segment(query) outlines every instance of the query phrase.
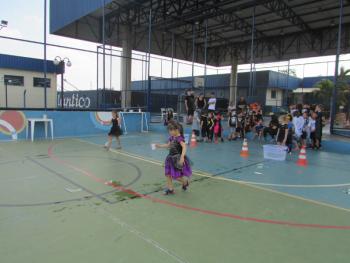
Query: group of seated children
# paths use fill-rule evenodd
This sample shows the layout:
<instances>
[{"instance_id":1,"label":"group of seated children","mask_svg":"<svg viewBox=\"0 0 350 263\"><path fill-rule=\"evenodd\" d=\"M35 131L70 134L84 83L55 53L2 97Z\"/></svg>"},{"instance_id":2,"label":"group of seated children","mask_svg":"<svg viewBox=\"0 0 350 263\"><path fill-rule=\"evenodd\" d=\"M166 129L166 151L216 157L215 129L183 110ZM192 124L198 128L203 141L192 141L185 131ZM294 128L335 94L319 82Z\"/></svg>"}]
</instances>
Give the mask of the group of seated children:
<instances>
[{"instance_id":1,"label":"group of seated children","mask_svg":"<svg viewBox=\"0 0 350 263\"><path fill-rule=\"evenodd\" d=\"M293 147L297 150L302 146L309 147L316 150L321 149L322 131L323 124L322 107L318 105L310 108L307 104L303 107L299 107L291 110L290 113L282 116L278 119L275 115L271 115L271 120L268 127L264 128L263 135L265 139L268 135L280 145L283 145L288 147L290 153Z\"/></svg>"},{"instance_id":2,"label":"group of seated children","mask_svg":"<svg viewBox=\"0 0 350 263\"><path fill-rule=\"evenodd\" d=\"M228 139L229 141L234 140L238 138L245 138L246 133L250 132L254 132L254 137L262 138L264 129L263 120L264 122L262 111L259 107L253 110L247 109L249 110L232 108L228 113L228 125L230 129Z\"/></svg>"},{"instance_id":3,"label":"group of seated children","mask_svg":"<svg viewBox=\"0 0 350 263\"><path fill-rule=\"evenodd\" d=\"M258 138L267 141L267 137L269 134L271 138L271 142L277 142L277 144L287 146L290 153L293 147L297 150L302 146L310 147L316 150L321 149L322 129L323 125L322 106L318 105L310 106L306 104L304 105L297 105L292 107L289 114L283 115L278 118L275 114L271 114L271 119L267 127L265 127L261 109L244 111L242 110L231 109L228 114L228 124L230 131L228 139L231 140L235 140L238 138L245 138L245 134L253 131L254 135L253 139Z\"/></svg>"},{"instance_id":4,"label":"group of seated children","mask_svg":"<svg viewBox=\"0 0 350 263\"><path fill-rule=\"evenodd\" d=\"M290 153L293 147L297 150L302 146L306 146L315 149L321 149L322 129L322 111L320 105L310 107L308 104L291 107L290 113L279 117L273 114L270 115L271 119L268 126L264 126L264 121L261 108L257 107L253 109L248 107L244 108L230 108L228 112L227 118L229 130L228 140L231 141L240 138L246 138L247 132L252 132L254 135L253 139L257 138L262 139L266 142L269 134L271 139L269 143L276 142L280 145L287 146ZM211 142L224 141L223 136L223 115L219 112L200 110L195 110L192 125L192 131L198 139L198 141ZM173 112L168 112L165 122L170 121L173 117Z\"/></svg>"}]
</instances>

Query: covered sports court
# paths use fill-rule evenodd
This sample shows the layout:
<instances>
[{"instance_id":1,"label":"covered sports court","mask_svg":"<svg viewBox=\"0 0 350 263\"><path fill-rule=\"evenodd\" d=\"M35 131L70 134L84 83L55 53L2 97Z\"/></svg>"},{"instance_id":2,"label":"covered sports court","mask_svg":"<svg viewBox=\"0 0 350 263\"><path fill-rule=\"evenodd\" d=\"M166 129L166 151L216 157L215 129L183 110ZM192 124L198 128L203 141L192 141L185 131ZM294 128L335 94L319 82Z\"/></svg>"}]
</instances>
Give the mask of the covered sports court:
<instances>
[{"instance_id":1,"label":"covered sports court","mask_svg":"<svg viewBox=\"0 0 350 263\"><path fill-rule=\"evenodd\" d=\"M204 145L190 150L190 156L194 163L195 170L189 192L182 192L178 185L174 196L163 196L162 192L165 182L162 165L166 152L150 151L150 143L165 139L165 135L153 132L145 135L130 134L122 138L124 150L106 152L102 147L106 137L102 136L59 140L52 142L1 143L1 227L2 239L1 253L3 262L46 262L47 258L52 262L72 261L89 262L229 262L236 260L242 262L325 262L329 261L346 262L349 255L348 246L350 226L349 221L349 197L345 192L350 185L346 163L350 152L350 144L336 141L325 142L329 151L309 154L309 167L296 167L294 157L283 163L263 160L261 144L250 143L250 158L246 160L239 157L240 142L216 146ZM214 158L209 162L203 151ZM342 145L341 153L338 145Z\"/></svg>"}]
</instances>

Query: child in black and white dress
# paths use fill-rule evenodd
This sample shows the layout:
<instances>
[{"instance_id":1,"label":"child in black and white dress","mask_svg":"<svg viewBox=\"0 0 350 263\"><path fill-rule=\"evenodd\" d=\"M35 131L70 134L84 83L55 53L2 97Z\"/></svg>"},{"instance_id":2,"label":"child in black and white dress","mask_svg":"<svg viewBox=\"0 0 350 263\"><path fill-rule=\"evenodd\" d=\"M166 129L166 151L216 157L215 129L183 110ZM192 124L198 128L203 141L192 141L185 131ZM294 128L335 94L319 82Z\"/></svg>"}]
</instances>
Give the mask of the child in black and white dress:
<instances>
[{"instance_id":1,"label":"child in black and white dress","mask_svg":"<svg viewBox=\"0 0 350 263\"><path fill-rule=\"evenodd\" d=\"M231 109L228 116L228 125L230 129L230 133L228 137L228 139L229 141L234 140L238 139L237 138L236 130L237 126L237 118L236 111L235 109Z\"/></svg>"},{"instance_id":2,"label":"child in black and white dress","mask_svg":"<svg viewBox=\"0 0 350 263\"><path fill-rule=\"evenodd\" d=\"M108 134L108 141L105 145L104 147L108 150L109 150L112 144L113 137L115 137L117 141L118 147L117 145L117 149L121 149L122 148L121 146L120 137L122 134L121 125L121 121L119 115L117 111L112 111L112 121L111 119L112 126L109 133Z\"/></svg>"}]
</instances>

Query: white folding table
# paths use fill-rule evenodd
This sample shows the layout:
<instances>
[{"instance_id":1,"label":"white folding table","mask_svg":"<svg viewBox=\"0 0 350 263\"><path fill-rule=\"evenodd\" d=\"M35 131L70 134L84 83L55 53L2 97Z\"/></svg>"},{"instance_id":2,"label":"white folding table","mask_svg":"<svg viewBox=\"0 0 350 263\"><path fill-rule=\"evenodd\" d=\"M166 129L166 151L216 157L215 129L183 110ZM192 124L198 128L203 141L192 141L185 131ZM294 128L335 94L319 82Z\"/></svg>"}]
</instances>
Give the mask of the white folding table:
<instances>
[{"instance_id":1,"label":"white folding table","mask_svg":"<svg viewBox=\"0 0 350 263\"><path fill-rule=\"evenodd\" d=\"M48 136L48 124L50 124L51 136L52 141L54 139L53 130L53 121L52 119L44 118L29 118L27 119L26 132L26 139L28 139L28 135L29 125L31 129L31 139L32 143L34 140L35 128L35 124L39 122L43 122L44 123L45 131L45 137L47 140Z\"/></svg>"}]
</instances>

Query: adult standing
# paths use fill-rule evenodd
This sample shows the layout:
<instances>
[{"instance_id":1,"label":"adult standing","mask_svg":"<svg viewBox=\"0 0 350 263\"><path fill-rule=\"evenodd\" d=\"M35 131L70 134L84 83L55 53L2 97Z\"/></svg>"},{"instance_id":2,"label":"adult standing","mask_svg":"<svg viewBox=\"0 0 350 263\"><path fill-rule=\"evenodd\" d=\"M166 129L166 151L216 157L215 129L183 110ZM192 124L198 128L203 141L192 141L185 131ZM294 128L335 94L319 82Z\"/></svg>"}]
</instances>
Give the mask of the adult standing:
<instances>
[{"instance_id":1,"label":"adult standing","mask_svg":"<svg viewBox=\"0 0 350 263\"><path fill-rule=\"evenodd\" d=\"M212 91L211 96L208 102L208 111L211 112L215 112L216 108L216 104L217 100L215 96L215 93L213 92Z\"/></svg>"},{"instance_id":2,"label":"adult standing","mask_svg":"<svg viewBox=\"0 0 350 263\"><path fill-rule=\"evenodd\" d=\"M322 142L323 126L323 118L322 107L321 105L317 105L315 109L316 115L317 113L316 124L316 137L319 141L319 148L323 147L322 146Z\"/></svg>"},{"instance_id":3,"label":"adult standing","mask_svg":"<svg viewBox=\"0 0 350 263\"><path fill-rule=\"evenodd\" d=\"M247 103L244 97L242 95L237 103L237 106L240 110L245 111L247 107Z\"/></svg>"},{"instance_id":4,"label":"adult standing","mask_svg":"<svg viewBox=\"0 0 350 263\"><path fill-rule=\"evenodd\" d=\"M236 108L233 101L230 101L227 109L228 112L232 111L233 109L237 109Z\"/></svg>"},{"instance_id":5,"label":"adult standing","mask_svg":"<svg viewBox=\"0 0 350 263\"><path fill-rule=\"evenodd\" d=\"M195 100L194 93L190 90L188 90L185 99L185 106L187 114L187 124L192 124L195 107Z\"/></svg>"},{"instance_id":6,"label":"adult standing","mask_svg":"<svg viewBox=\"0 0 350 263\"><path fill-rule=\"evenodd\" d=\"M197 97L195 102L196 108L197 109L201 111L202 113L203 109L204 111L207 105L205 98L203 94L200 94L199 97Z\"/></svg>"}]
</instances>

